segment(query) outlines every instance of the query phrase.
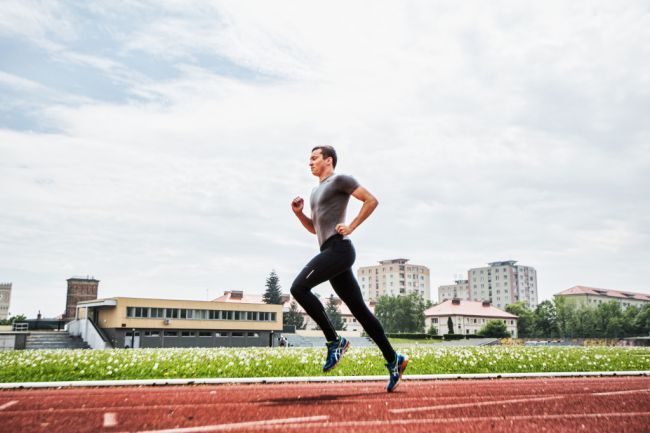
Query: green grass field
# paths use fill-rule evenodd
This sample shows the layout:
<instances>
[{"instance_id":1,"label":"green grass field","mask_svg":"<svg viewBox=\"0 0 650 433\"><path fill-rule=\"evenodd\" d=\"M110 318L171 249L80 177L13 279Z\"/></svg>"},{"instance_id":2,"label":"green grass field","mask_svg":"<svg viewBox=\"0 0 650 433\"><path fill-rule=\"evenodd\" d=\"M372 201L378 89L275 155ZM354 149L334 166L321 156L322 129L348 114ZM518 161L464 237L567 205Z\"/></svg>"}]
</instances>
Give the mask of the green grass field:
<instances>
[{"instance_id":1,"label":"green grass field","mask_svg":"<svg viewBox=\"0 0 650 433\"><path fill-rule=\"evenodd\" d=\"M324 349L306 348L275 349L263 348L190 348L186 349L88 350L31 350L0 352L0 382L97 380L120 379L176 378L209 378L321 376L325 353ZM584 347L444 347L424 345L403 347L399 350L411 358L407 374L450 374L528 372L572 372L650 370L650 348ZM386 374L383 358L377 348L352 348L331 375L345 376Z\"/></svg>"}]
</instances>

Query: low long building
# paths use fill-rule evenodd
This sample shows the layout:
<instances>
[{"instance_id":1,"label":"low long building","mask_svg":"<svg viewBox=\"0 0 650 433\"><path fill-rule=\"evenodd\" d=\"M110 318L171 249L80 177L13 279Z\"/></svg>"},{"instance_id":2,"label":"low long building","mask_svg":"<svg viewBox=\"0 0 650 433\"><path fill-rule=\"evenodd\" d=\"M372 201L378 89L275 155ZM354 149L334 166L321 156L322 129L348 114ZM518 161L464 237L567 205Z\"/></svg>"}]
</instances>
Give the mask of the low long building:
<instances>
[{"instance_id":1,"label":"low long building","mask_svg":"<svg viewBox=\"0 0 650 433\"><path fill-rule=\"evenodd\" d=\"M650 295L641 293L619 291L619 290L597 288L582 286L575 286L554 295L556 297L563 297L570 303L577 305L587 305L596 306L602 303L613 301L618 302L624 308L632 306L641 307L650 302Z\"/></svg>"},{"instance_id":2,"label":"low long building","mask_svg":"<svg viewBox=\"0 0 650 433\"><path fill-rule=\"evenodd\" d=\"M261 303L263 295L259 294L251 294L238 290L231 290L223 292L224 294L213 301L243 304L256 303ZM340 298L334 297L335 301L342 319L346 326L346 331L362 333L363 329L361 325L354 316L346 304L342 302ZM305 330L315 330L319 329L317 325L310 316L306 312L298 303L297 308L298 313L303 317L303 326ZM293 301L289 294L282 294L282 303L283 312L287 313L290 309ZM372 301L365 301L367 306L373 314L376 302ZM320 300L325 306L328 301L328 297Z\"/></svg>"},{"instance_id":3,"label":"low long building","mask_svg":"<svg viewBox=\"0 0 650 433\"><path fill-rule=\"evenodd\" d=\"M432 326L436 327L438 335L448 334L448 320L451 316L454 334L476 334L489 320L502 320L513 338L517 338L517 316L491 306L489 302L480 302L455 299L445 301L426 310L425 311L425 325L427 329Z\"/></svg>"},{"instance_id":4,"label":"low long building","mask_svg":"<svg viewBox=\"0 0 650 433\"><path fill-rule=\"evenodd\" d=\"M114 347L197 347L268 346L272 344L273 334L282 330L282 306L262 303L250 303L242 304L226 302L116 297L80 302L77 305L76 319L91 319L92 323Z\"/></svg>"}]
</instances>

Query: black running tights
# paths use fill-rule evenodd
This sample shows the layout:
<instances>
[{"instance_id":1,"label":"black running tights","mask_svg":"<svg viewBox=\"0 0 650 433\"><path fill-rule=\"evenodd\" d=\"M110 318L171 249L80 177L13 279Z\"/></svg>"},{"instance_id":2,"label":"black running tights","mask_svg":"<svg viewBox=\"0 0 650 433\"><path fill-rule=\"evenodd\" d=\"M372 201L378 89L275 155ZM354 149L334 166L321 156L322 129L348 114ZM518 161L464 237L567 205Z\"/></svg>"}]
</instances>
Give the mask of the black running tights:
<instances>
[{"instance_id":1,"label":"black running tights","mask_svg":"<svg viewBox=\"0 0 650 433\"><path fill-rule=\"evenodd\" d=\"M349 239L345 239L340 235L334 235L323 243L320 254L314 257L303 269L292 284L291 293L297 301L323 331L327 340L332 341L338 337L330 321L320 300L312 293L311 289L319 284L329 280L334 290L339 297L348 307L367 333L374 341L380 349L387 362L393 362L396 355L385 334L381 324L368 308L362 297L361 290L351 268L356 258L354 247Z\"/></svg>"}]
</instances>

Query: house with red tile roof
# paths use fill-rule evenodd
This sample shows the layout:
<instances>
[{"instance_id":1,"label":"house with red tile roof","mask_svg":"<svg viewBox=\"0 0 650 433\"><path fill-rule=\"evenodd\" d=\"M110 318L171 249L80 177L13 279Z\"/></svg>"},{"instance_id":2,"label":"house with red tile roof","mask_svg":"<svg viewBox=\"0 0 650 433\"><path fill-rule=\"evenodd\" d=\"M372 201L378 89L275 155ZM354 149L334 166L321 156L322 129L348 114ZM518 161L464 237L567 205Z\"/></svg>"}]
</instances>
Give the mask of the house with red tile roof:
<instances>
[{"instance_id":1,"label":"house with red tile roof","mask_svg":"<svg viewBox=\"0 0 650 433\"><path fill-rule=\"evenodd\" d=\"M506 325L507 329L511 334L513 338L517 338L517 316L494 307L487 301L480 302L456 299L451 299L431 307L425 311L425 326L428 330L432 325L436 327L439 335L448 334L448 319L451 317L455 334L462 334L464 335L475 334L490 320L502 320Z\"/></svg>"},{"instance_id":2,"label":"house with red tile roof","mask_svg":"<svg viewBox=\"0 0 650 433\"><path fill-rule=\"evenodd\" d=\"M633 306L641 307L650 302L650 295L641 293L628 292L611 289L596 288L584 286L575 286L554 295L556 297L563 297L569 302L578 305L588 305L595 306L612 301L618 302L622 308Z\"/></svg>"}]
</instances>

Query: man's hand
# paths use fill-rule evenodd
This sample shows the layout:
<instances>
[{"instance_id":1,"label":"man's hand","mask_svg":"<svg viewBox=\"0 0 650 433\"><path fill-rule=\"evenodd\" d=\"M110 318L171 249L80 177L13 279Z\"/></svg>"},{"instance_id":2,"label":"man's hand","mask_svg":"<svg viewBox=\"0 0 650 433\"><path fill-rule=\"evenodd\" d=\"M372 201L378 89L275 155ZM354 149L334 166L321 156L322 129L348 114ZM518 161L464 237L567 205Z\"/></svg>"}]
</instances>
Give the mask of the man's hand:
<instances>
[{"instance_id":1,"label":"man's hand","mask_svg":"<svg viewBox=\"0 0 650 433\"><path fill-rule=\"evenodd\" d=\"M336 229L337 233L338 233L344 236L350 235L353 231L353 230L350 226L343 224L337 224Z\"/></svg>"},{"instance_id":2,"label":"man's hand","mask_svg":"<svg viewBox=\"0 0 650 433\"><path fill-rule=\"evenodd\" d=\"M302 211L304 206L304 201L301 197L297 197L292 201L291 206L293 211L296 215L303 212Z\"/></svg>"},{"instance_id":3,"label":"man's hand","mask_svg":"<svg viewBox=\"0 0 650 433\"><path fill-rule=\"evenodd\" d=\"M300 221L305 228L311 233L316 235L316 231L314 227L313 221L303 213L304 201L301 197L298 196L292 201L291 206L292 210L296 216Z\"/></svg>"}]
</instances>

